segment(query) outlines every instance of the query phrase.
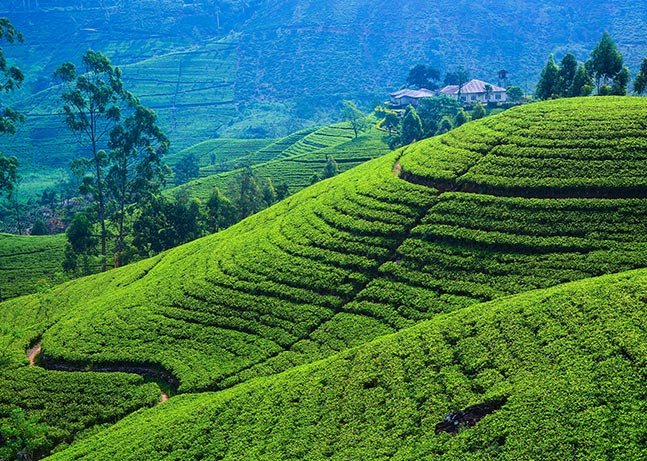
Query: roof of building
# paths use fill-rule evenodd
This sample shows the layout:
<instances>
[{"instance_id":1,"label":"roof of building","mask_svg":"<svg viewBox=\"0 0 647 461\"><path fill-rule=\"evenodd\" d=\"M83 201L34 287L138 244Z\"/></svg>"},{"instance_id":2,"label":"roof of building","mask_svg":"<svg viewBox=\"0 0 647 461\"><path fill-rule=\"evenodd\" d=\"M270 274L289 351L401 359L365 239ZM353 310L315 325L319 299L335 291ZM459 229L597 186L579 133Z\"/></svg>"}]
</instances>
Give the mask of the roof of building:
<instances>
[{"instance_id":1,"label":"roof of building","mask_svg":"<svg viewBox=\"0 0 647 461\"><path fill-rule=\"evenodd\" d=\"M404 97L408 97L416 99L427 97L431 97L435 95L434 92L425 88L421 88L417 90L408 89L404 89L391 93L390 96L396 99L399 99Z\"/></svg>"},{"instance_id":2,"label":"roof of building","mask_svg":"<svg viewBox=\"0 0 647 461\"><path fill-rule=\"evenodd\" d=\"M463 85L461 89L461 94L480 94L486 92L485 87L486 85L490 85L493 93L498 92L505 92L506 89L498 86L490 84L481 80L473 79ZM440 90L439 93L445 95L454 95L458 94L458 85L448 85Z\"/></svg>"}]
</instances>

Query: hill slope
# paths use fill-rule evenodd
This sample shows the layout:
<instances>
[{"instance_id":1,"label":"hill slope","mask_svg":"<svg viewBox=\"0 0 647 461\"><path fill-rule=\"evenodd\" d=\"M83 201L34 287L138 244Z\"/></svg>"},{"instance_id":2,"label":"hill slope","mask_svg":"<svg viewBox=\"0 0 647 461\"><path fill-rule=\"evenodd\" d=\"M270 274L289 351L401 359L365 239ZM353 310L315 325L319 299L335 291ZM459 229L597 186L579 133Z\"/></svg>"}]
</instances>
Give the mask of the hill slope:
<instances>
[{"instance_id":1,"label":"hill slope","mask_svg":"<svg viewBox=\"0 0 647 461\"><path fill-rule=\"evenodd\" d=\"M328 359L269 378L256 380L225 392L181 396L160 407L133 415L106 431L51 458L57 460L145 459L149 460L246 459L253 460L298 459L444 460L595 459L640 459L645 456L644 392L647 303L647 272L643 270L563 285L480 305L434 319ZM469 409L482 418L474 427L460 426L460 410ZM448 416L457 417L456 437L438 429Z\"/></svg>"},{"instance_id":2,"label":"hill slope","mask_svg":"<svg viewBox=\"0 0 647 461\"><path fill-rule=\"evenodd\" d=\"M64 285L44 295L11 300L3 304L0 323L25 331L7 350L13 366L19 367L22 350L42 338L42 364L49 368L120 369L125 365L153 371L184 393L225 389L254 378L272 375L305 363L310 363L442 314L527 290L647 266L647 187L639 172L644 171L646 131L630 128L647 117L647 108L640 98L588 98L540 103L513 109L366 163L332 179L323 181L216 235L201 239L140 263ZM623 163L624 176L619 177L614 163L605 161L610 154ZM507 162L534 165L534 170L502 167ZM599 166L587 184L582 172L591 171L589 164ZM513 188L525 180L528 189ZM509 195L527 190L528 197ZM480 165L491 165L485 176ZM532 162L533 154L546 162ZM495 195L478 193L481 187Z\"/></svg>"}]
</instances>

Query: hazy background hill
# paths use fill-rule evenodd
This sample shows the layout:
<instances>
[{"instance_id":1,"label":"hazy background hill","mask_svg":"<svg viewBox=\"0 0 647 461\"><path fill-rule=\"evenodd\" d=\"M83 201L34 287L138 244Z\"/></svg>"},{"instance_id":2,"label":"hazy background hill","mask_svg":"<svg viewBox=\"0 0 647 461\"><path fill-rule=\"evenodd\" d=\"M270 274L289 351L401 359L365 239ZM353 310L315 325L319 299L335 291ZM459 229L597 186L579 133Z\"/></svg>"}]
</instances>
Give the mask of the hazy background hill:
<instances>
[{"instance_id":1,"label":"hazy background hill","mask_svg":"<svg viewBox=\"0 0 647 461\"><path fill-rule=\"evenodd\" d=\"M338 120L342 99L354 99L367 111L404 83L408 69L418 63L427 63L446 71L463 64L473 76L496 83L498 69L508 69L510 82L531 92L549 52L561 57L568 50L584 61L605 29L611 33L634 73L645 52L644 34L647 6L616 1L491 1L476 2L441 0L436 2L402 1L396 5L386 0L319 1L301 0L164 0L13 0L0 4L0 15L9 17L26 36L26 44L5 46L8 55L28 74L24 90L17 95L18 105L29 117L16 137L0 139L0 148L8 154L19 155L24 173L54 167L65 167L74 149L57 113L58 105L51 75L54 69L66 60L77 62L88 47L106 53L114 63L123 67L126 84L147 105L156 109L176 151L211 137L278 137L305 127ZM60 179L50 172L50 181Z\"/></svg>"}]
</instances>

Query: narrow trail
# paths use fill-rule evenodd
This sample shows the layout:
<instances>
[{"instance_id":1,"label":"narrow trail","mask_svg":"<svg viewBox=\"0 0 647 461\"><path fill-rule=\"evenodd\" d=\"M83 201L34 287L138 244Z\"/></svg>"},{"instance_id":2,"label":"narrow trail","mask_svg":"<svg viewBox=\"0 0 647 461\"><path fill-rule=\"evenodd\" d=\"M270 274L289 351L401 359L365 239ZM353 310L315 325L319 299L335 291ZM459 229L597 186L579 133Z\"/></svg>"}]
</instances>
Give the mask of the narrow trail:
<instances>
[{"instance_id":1,"label":"narrow trail","mask_svg":"<svg viewBox=\"0 0 647 461\"><path fill-rule=\"evenodd\" d=\"M32 348L28 350L26 355L29 360L30 364L30 368L36 366L36 359L40 353L42 348L41 342L39 340Z\"/></svg>"},{"instance_id":2,"label":"narrow trail","mask_svg":"<svg viewBox=\"0 0 647 461\"><path fill-rule=\"evenodd\" d=\"M42 344L40 339L33 347L26 352L26 355L29 360L29 366L32 367L41 366L36 364L38 358L42 350ZM160 388L160 400L159 405L169 400L170 396L158 383L158 385ZM103 368L99 370L91 370L98 372L124 372L123 368L117 367L112 368ZM76 370L72 369L66 371L73 371L84 372L89 370L84 370L80 368ZM142 376L146 376L146 373L134 373ZM57 367L53 367L52 369L57 369ZM44 367L42 368L49 369Z\"/></svg>"}]
</instances>

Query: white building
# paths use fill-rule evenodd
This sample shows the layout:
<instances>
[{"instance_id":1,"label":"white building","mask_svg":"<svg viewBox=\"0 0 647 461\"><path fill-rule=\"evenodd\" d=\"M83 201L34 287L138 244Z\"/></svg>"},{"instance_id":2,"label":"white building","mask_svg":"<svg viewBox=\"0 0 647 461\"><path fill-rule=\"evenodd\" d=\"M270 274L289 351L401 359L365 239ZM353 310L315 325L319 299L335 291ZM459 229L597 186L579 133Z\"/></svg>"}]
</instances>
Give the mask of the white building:
<instances>
[{"instance_id":1,"label":"white building","mask_svg":"<svg viewBox=\"0 0 647 461\"><path fill-rule=\"evenodd\" d=\"M463 104L475 103L479 101L483 103L494 102L505 102L507 99L506 89L477 79L473 79L463 85L460 92L460 99ZM458 99L459 88L458 85L449 85L439 90L438 94L441 96L446 96Z\"/></svg>"},{"instance_id":2,"label":"white building","mask_svg":"<svg viewBox=\"0 0 647 461\"><path fill-rule=\"evenodd\" d=\"M418 104L418 100L422 98L436 96L436 93L430 90L423 88L417 90L407 89L403 89L390 94L390 101L391 105L399 107L405 107L409 105L416 107Z\"/></svg>"}]
</instances>

